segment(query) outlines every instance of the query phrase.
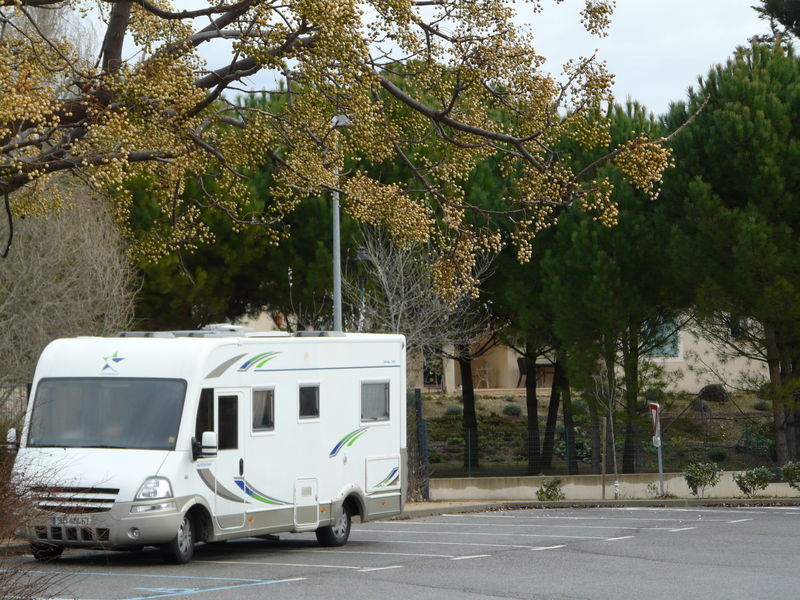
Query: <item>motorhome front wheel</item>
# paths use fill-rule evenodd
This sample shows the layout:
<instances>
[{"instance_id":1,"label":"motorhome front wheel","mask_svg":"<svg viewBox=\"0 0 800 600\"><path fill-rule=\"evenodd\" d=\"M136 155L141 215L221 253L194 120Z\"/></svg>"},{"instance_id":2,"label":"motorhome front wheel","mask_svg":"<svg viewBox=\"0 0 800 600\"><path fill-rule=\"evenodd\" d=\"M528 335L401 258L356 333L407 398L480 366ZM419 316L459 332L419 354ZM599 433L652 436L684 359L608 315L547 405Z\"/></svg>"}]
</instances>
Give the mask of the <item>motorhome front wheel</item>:
<instances>
[{"instance_id":1,"label":"motorhome front wheel","mask_svg":"<svg viewBox=\"0 0 800 600\"><path fill-rule=\"evenodd\" d=\"M164 561L174 564L183 564L190 561L194 553L195 537L195 531L191 517L186 513L182 519L176 537L170 542L160 547Z\"/></svg>"}]
</instances>

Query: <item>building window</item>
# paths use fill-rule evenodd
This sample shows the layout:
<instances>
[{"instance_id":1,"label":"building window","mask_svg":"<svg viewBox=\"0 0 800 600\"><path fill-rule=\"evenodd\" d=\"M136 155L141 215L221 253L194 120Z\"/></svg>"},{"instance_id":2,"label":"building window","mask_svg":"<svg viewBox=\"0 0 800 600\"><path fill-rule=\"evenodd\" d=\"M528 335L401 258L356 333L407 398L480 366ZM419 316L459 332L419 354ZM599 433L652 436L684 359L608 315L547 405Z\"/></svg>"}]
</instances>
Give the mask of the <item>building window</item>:
<instances>
[{"instance_id":1,"label":"building window","mask_svg":"<svg viewBox=\"0 0 800 600\"><path fill-rule=\"evenodd\" d=\"M377 383L361 383L361 421L385 421L389 420L389 382L379 382Z\"/></svg>"},{"instance_id":2,"label":"building window","mask_svg":"<svg viewBox=\"0 0 800 600\"><path fill-rule=\"evenodd\" d=\"M312 385L301 385L299 389L299 419L306 419L319 418L320 414L319 407L319 384Z\"/></svg>"},{"instance_id":3,"label":"building window","mask_svg":"<svg viewBox=\"0 0 800 600\"><path fill-rule=\"evenodd\" d=\"M654 335L654 346L645 353L646 356L660 358L677 358L679 355L679 332L677 324L674 320L670 319L659 324Z\"/></svg>"},{"instance_id":4,"label":"building window","mask_svg":"<svg viewBox=\"0 0 800 600\"><path fill-rule=\"evenodd\" d=\"M252 432L270 431L274 431L274 390L270 389L263 389L261 390L253 390L252 401Z\"/></svg>"}]
</instances>

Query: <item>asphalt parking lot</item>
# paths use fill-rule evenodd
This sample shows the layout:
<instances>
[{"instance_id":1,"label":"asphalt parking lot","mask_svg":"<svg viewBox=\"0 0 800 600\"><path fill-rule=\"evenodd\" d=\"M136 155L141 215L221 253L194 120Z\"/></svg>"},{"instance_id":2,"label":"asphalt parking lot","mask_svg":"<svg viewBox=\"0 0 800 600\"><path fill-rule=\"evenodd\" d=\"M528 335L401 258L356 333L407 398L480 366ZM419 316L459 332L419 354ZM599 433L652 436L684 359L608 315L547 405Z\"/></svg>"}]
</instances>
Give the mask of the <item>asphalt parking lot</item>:
<instances>
[{"instance_id":1,"label":"asphalt parking lot","mask_svg":"<svg viewBox=\"0 0 800 600\"><path fill-rule=\"evenodd\" d=\"M56 563L38 564L28 555L15 560L60 581L59 597L91 600L171 598L272 599L322 598L446 600L486 598L552 599L687 598L798 598L800 582L800 507L732 508L630 508L522 510L468 514L444 514L421 519L354 524L349 542L344 548L322 549L311 534L282 536L279 542L250 539L214 546L199 545L193 563L180 566L164 565L154 548L137 553L67 552Z\"/></svg>"}]
</instances>

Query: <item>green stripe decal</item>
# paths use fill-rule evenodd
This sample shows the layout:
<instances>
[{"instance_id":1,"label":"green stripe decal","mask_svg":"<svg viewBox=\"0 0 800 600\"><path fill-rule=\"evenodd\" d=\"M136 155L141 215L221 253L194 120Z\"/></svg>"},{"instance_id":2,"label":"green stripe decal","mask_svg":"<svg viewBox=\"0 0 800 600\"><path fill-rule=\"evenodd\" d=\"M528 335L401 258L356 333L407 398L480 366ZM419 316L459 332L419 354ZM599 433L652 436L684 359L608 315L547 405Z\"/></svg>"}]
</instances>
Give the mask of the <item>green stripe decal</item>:
<instances>
[{"instance_id":1,"label":"green stripe decal","mask_svg":"<svg viewBox=\"0 0 800 600\"><path fill-rule=\"evenodd\" d=\"M276 357L274 355L267 358L256 365L256 367L257 369L263 367L263 365L272 360Z\"/></svg>"},{"instance_id":2,"label":"green stripe decal","mask_svg":"<svg viewBox=\"0 0 800 600\"><path fill-rule=\"evenodd\" d=\"M352 446L365 432L366 434L366 430L364 430L357 434L358 435L353 436L347 444L348 447Z\"/></svg>"},{"instance_id":3,"label":"green stripe decal","mask_svg":"<svg viewBox=\"0 0 800 600\"><path fill-rule=\"evenodd\" d=\"M345 445L350 446L354 443L357 438L366 433L367 429L366 427L362 427L349 433L340 440L334 447L329 454L329 457L335 457L339 452Z\"/></svg>"}]
</instances>

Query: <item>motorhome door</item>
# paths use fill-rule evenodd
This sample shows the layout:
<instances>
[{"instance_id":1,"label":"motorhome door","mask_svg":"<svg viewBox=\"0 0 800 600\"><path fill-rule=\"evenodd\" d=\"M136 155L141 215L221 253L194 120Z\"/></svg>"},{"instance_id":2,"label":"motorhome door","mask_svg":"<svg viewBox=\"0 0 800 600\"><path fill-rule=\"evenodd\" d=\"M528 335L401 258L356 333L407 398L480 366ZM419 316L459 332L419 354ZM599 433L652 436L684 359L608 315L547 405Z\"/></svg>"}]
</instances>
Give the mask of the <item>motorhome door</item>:
<instances>
[{"instance_id":1,"label":"motorhome door","mask_svg":"<svg viewBox=\"0 0 800 600\"><path fill-rule=\"evenodd\" d=\"M215 390L216 429L218 440L218 450L215 465L216 492L215 497L215 514L219 527L225 529L233 529L243 527L245 523L246 499L244 481L246 469L244 435L247 425L244 395L241 391Z\"/></svg>"}]
</instances>

